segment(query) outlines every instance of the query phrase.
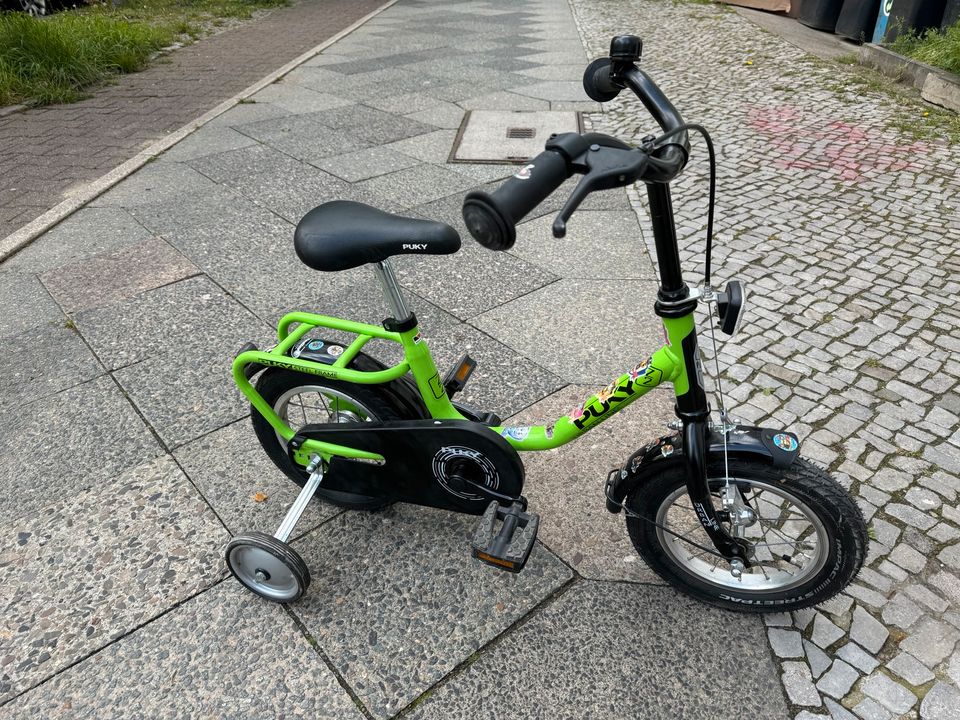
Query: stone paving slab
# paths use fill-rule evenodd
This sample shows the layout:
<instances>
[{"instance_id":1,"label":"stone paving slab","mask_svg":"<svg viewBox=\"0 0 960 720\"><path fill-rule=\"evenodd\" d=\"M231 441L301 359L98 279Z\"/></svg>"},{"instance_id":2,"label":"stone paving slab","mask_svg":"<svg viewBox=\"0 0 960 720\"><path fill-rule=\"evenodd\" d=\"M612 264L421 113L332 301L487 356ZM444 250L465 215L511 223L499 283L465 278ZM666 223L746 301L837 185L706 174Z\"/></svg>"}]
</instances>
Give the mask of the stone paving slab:
<instances>
[{"instance_id":1,"label":"stone paving slab","mask_svg":"<svg viewBox=\"0 0 960 720\"><path fill-rule=\"evenodd\" d=\"M564 278L618 279L656 279L652 263L638 237L640 232L635 212L629 211L592 211L584 210L576 213L569 223L565 237L557 239L552 234L553 215L545 215L517 226L518 241L512 252Z\"/></svg>"},{"instance_id":2,"label":"stone paving slab","mask_svg":"<svg viewBox=\"0 0 960 720\"><path fill-rule=\"evenodd\" d=\"M64 321L63 313L35 275L0 266L0 339L21 334L36 327Z\"/></svg>"},{"instance_id":3,"label":"stone paving slab","mask_svg":"<svg viewBox=\"0 0 960 720\"><path fill-rule=\"evenodd\" d=\"M227 535L213 513L168 456L131 469L84 492L67 494L64 499L16 519L4 519L0 533L4 539L0 551L3 622L0 632L0 702L6 701L213 583L223 572L219 559Z\"/></svg>"},{"instance_id":4,"label":"stone paving slab","mask_svg":"<svg viewBox=\"0 0 960 720\"><path fill-rule=\"evenodd\" d=\"M151 239L109 253L66 265L39 275L41 281L65 312L71 313L112 303L199 274L199 269L162 239Z\"/></svg>"},{"instance_id":5,"label":"stone paving slab","mask_svg":"<svg viewBox=\"0 0 960 720\"><path fill-rule=\"evenodd\" d=\"M191 165L207 176L232 188L250 200L294 224L308 212L321 203L336 199L346 199L370 203L375 199L360 189L312 166L266 146L258 145L223 154L208 156L191 161ZM385 207L390 210L396 207Z\"/></svg>"},{"instance_id":6,"label":"stone paving slab","mask_svg":"<svg viewBox=\"0 0 960 720\"><path fill-rule=\"evenodd\" d=\"M602 280L578 279L563 279L489 311L471 320L477 327L569 382L590 383L608 382L648 356L662 344L662 330L657 327L652 308L657 286L655 281L626 280L611 284Z\"/></svg>"},{"instance_id":7,"label":"stone paving slab","mask_svg":"<svg viewBox=\"0 0 960 720\"><path fill-rule=\"evenodd\" d=\"M315 161L326 157L369 147L371 143L345 130L337 130L324 123L324 113L318 112L310 114L288 116L281 119L271 119L243 126L241 132L251 138L295 158L306 161ZM398 139L409 136L399 131L398 136L391 139Z\"/></svg>"},{"instance_id":8,"label":"stone paving slab","mask_svg":"<svg viewBox=\"0 0 960 720\"><path fill-rule=\"evenodd\" d=\"M417 160L408 156L378 147L359 150L319 160L315 164L320 168L348 182L356 182L411 167L418 164ZM429 110L420 112L432 112Z\"/></svg>"},{"instance_id":9,"label":"stone paving slab","mask_svg":"<svg viewBox=\"0 0 960 720\"><path fill-rule=\"evenodd\" d=\"M234 535L256 529L271 535L278 527L301 489L274 465L257 442L249 418L244 418L176 449L173 454L177 461L229 531ZM293 538L299 537L339 513L340 509L314 498L298 521ZM259 501L255 496L261 493L267 497Z\"/></svg>"},{"instance_id":10,"label":"stone paving slab","mask_svg":"<svg viewBox=\"0 0 960 720\"><path fill-rule=\"evenodd\" d=\"M387 718L395 714L570 579L573 573L553 555L538 545L521 575L504 572L472 560L468 549L477 518L401 504L379 513L347 512L294 544L311 568L317 569L309 593L292 609L375 718Z\"/></svg>"},{"instance_id":11,"label":"stone paving slab","mask_svg":"<svg viewBox=\"0 0 960 720\"><path fill-rule=\"evenodd\" d=\"M571 588L523 626L490 649L432 693L411 715L418 719L540 717L571 719L589 717L616 719L655 718L749 717L759 720L780 720L788 714L758 618L710 609L668 589L640 585L583 581Z\"/></svg>"},{"instance_id":12,"label":"stone paving slab","mask_svg":"<svg viewBox=\"0 0 960 720\"><path fill-rule=\"evenodd\" d=\"M194 134L189 136L162 154L156 161L162 163L182 163L197 158L243 148L256 144L255 140L229 127L218 127L200 135Z\"/></svg>"},{"instance_id":13,"label":"stone paving slab","mask_svg":"<svg viewBox=\"0 0 960 720\"><path fill-rule=\"evenodd\" d=\"M666 423L675 419L673 392L657 389L599 425L586 437L572 444L553 450L526 454L523 458L526 471L525 493L532 509L541 515L539 538L584 577L592 579L662 583L658 576L646 567L633 547L626 531L623 514L613 515L605 509L604 484L608 471L623 464L634 450L667 432ZM508 420L511 425L549 424L570 412L599 389L595 387L570 385L538 402Z\"/></svg>"},{"instance_id":14,"label":"stone paving slab","mask_svg":"<svg viewBox=\"0 0 960 720\"><path fill-rule=\"evenodd\" d=\"M27 404L6 409L0 416L0 516L12 520L37 511L74 493L96 487L123 471L159 454L161 450L154 437L109 377L104 376Z\"/></svg>"},{"instance_id":15,"label":"stone paving slab","mask_svg":"<svg viewBox=\"0 0 960 720\"><path fill-rule=\"evenodd\" d=\"M157 718L215 717L230 718L338 718L358 720L364 717L287 613L280 606L263 604L252 613L247 592L229 580L185 602L143 628L127 636L0 709L0 718L59 717L109 719L135 716Z\"/></svg>"},{"instance_id":16,"label":"stone paving slab","mask_svg":"<svg viewBox=\"0 0 960 720\"><path fill-rule=\"evenodd\" d=\"M128 208L139 205L161 203L166 201L175 202L195 194L214 189L214 182L184 163L157 162L146 165L121 183L94 200L90 207L117 207Z\"/></svg>"},{"instance_id":17,"label":"stone paving slab","mask_svg":"<svg viewBox=\"0 0 960 720\"><path fill-rule=\"evenodd\" d=\"M85 207L53 228L4 263L2 267L26 273L52 270L72 262L147 240L151 237L150 232L141 225L125 210L118 208Z\"/></svg>"},{"instance_id":18,"label":"stone paving slab","mask_svg":"<svg viewBox=\"0 0 960 720\"><path fill-rule=\"evenodd\" d=\"M6 354L5 371L0 377L0 409L30 403L87 381L105 372L104 368L96 359L74 330L61 324L44 323L17 336L6 338L4 342Z\"/></svg>"},{"instance_id":19,"label":"stone paving slab","mask_svg":"<svg viewBox=\"0 0 960 720\"><path fill-rule=\"evenodd\" d=\"M265 341L269 336L266 331L256 334L248 333L230 340L214 340L215 345L206 349L187 349L183 355L177 352L165 352L115 371L113 375L133 404L168 448L174 448L236 420L249 412L249 405L244 396L237 391L229 371L230 365L224 358L228 359L249 339L261 346L268 346Z\"/></svg>"},{"instance_id":20,"label":"stone paving slab","mask_svg":"<svg viewBox=\"0 0 960 720\"><path fill-rule=\"evenodd\" d=\"M111 370L173 353L181 354L182 361L189 362L190 353L207 352L212 348L222 355L228 355L247 340L263 340L271 334L269 329L207 278L194 277L155 289L132 298L77 313L75 319L77 328L103 363Z\"/></svg>"}]
</instances>

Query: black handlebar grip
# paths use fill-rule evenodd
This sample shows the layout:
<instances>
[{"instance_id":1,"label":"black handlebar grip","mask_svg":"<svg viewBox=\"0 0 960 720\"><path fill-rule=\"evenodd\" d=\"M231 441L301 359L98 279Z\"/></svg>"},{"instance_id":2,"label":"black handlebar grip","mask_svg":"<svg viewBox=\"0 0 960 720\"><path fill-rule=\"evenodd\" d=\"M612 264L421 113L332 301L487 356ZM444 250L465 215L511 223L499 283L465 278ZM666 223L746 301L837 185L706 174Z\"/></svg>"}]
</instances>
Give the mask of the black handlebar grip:
<instances>
[{"instance_id":1,"label":"black handlebar grip","mask_svg":"<svg viewBox=\"0 0 960 720\"><path fill-rule=\"evenodd\" d=\"M611 80L612 61L609 57L596 59L588 65L584 72L583 79L583 86L587 95L596 102L607 102L614 99L619 93L622 88L614 84Z\"/></svg>"},{"instance_id":2,"label":"black handlebar grip","mask_svg":"<svg viewBox=\"0 0 960 720\"><path fill-rule=\"evenodd\" d=\"M463 217L468 230L477 242L491 250L508 250L516 243L516 223L534 209L563 183L572 173L566 158L560 152L547 150L530 161L490 195L481 191L470 192L465 198L462 210Z\"/></svg>"}]
</instances>

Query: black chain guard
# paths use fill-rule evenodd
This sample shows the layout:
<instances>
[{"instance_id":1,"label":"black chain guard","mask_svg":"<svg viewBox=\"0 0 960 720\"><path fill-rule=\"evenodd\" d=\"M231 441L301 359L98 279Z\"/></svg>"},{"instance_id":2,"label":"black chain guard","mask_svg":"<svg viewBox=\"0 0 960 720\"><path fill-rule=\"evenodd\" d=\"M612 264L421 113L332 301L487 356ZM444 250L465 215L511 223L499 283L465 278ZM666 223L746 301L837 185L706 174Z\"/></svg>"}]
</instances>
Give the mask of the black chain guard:
<instances>
[{"instance_id":1,"label":"black chain guard","mask_svg":"<svg viewBox=\"0 0 960 720\"><path fill-rule=\"evenodd\" d=\"M302 427L297 436L379 454L387 460L383 465L334 456L321 483L321 489L383 498L477 515L482 514L491 501L499 496L506 502L519 499L523 487L524 469L518 453L505 439L481 423L459 420L434 420L430 419L375 423L316 424ZM487 488L492 492L486 493L464 481L464 477Z\"/></svg>"}]
</instances>

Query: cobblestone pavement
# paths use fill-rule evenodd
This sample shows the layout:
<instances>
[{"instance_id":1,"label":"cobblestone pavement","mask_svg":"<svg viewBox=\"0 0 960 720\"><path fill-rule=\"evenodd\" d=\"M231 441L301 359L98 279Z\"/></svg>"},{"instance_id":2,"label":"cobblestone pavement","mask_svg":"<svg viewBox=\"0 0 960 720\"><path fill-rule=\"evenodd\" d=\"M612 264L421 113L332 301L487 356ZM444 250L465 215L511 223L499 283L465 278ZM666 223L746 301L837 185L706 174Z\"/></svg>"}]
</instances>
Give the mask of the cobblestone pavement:
<instances>
[{"instance_id":1,"label":"cobblestone pavement","mask_svg":"<svg viewBox=\"0 0 960 720\"><path fill-rule=\"evenodd\" d=\"M101 176L132 157L154 141L198 117L272 71L345 28L383 3L372 0L300 0L296 7L280 9L172 53L143 72L118 78L116 83L94 90L90 98L74 104L47 106L0 118L0 236L1 240L60 202L70 191Z\"/></svg>"},{"instance_id":2,"label":"cobblestone pavement","mask_svg":"<svg viewBox=\"0 0 960 720\"><path fill-rule=\"evenodd\" d=\"M735 15L710 6L624 1L566 0L400 1L317 57L204 127L0 266L0 332L9 356L0 396L0 717L310 717L805 718L951 717L957 703L960 580L957 576L960 454L955 267L957 151L887 128L899 112L885 97L842 89L844 70L822 65ZM248 529L274 531L296 491L257 446L228 369L233 351L246 340L269 344L277 317L295 307L379 323L384 306L367 268L322 275L300 265L292 249L293 223L326 199L346 198L463 227L459 212L465 191L494 185L515 167L446 162L465 110L584 110L592 125L634 136L651 128L642 110L623 98L601 115L579 87L585 61L625 28L645 36L648 67L689 119L709 126L720 146L721 206L717 277L744 275L755 291L742 339L722 345L738 416L799 429L808 455L829 467L857 495L875 527L869 566L848 593L797 617L719 612L674 593L639 562L620 519L605 512L601 489L606 469L658 433L672 414L671 394L660 389L571 446L529 457L525 493L542 517L540 542L523 574L499 573L468 560L473 518L401 505L372 515L312 502L293 539L315 578L305 598L287 608L264 604L228 578L219 553L231 535ZM590 197L560 242L548 230L563 191L520 226L513 251L490 254L467 241L457 255L397 257L397 272L441 368L468 351L480 362L463 399L528 424L562 415L659 343L651 306L657 285L649 253L629 243L649 221L622 190ZM688 274L700 261L705 169L700 145L696 160L675 189ZM593 337L587 329L616 326L633 307L639 330Z\"/></svg>"},{"instance_id":3,"label":"cobblestone pavement","mask_svg":"<svg viewBox=\"0 0 960 720\"><path fill-rule=\"evenodd\" d=\"M734 14L718 8L657 2L580 0L575 7L592 55L601 54L611 34L628 28L645 38L645 65L689 120L706 125L717 144L719 159L717 279L741 276L752 288L753 312L742 335L721 348L737 416L753 422L792 426L804 439L803 453L826 466L855 494L875 533L866 566L851 589L814 612L768 616L768 637L781 665L783 683L797 718L958 717L960 702L960 505L960 362L960 283L960 147L915 139L900 130L905 118L921 124L923 114L845 80L839 68L819 62ZM702 264L705 154L701 143L696 169L675 186L675 205L682 217L686 266ZM594 117L597 125L636 136L643 111L634 99L619 100L607 115Z\"/></svg>"}]
</instances>

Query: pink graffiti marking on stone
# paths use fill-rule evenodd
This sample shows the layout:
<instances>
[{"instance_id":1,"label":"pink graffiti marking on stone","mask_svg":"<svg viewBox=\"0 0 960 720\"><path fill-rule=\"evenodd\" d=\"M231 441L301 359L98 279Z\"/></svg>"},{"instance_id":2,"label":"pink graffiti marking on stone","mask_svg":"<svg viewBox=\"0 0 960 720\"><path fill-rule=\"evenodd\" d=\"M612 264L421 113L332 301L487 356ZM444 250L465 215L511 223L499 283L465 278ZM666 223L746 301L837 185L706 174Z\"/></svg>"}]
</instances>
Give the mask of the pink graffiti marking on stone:
<instances>
[{"instance_id":1,"label":"pink graffiti marking on stone","mask_svg":"<svg viewBox=\"0 0 960 720\"><path fill-rule=\"evenodd\" d=\"M861 128L839 121L824 122L822 118L804 114L799 108L792 106L752 108L747 115L750 126L768 138L773 148L780 155L775 162L777 167L836 172L843 181L858 182L875 173L904 170L919 171L919 165L908 158L929 152L929 145L920 141L905 145L890 144L870 135Z\"/></svg>"}]
</instances>

